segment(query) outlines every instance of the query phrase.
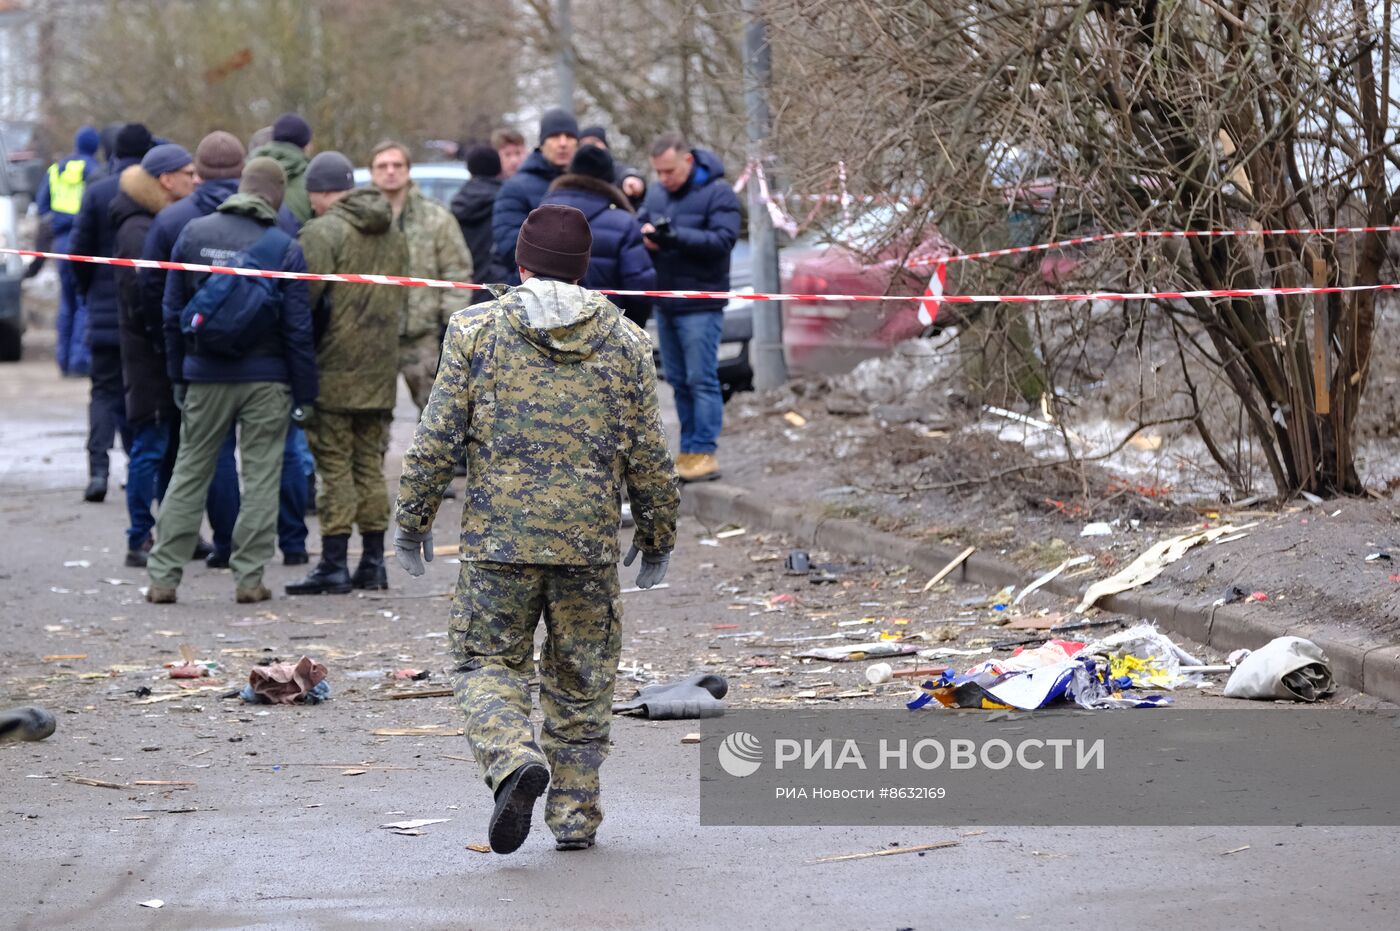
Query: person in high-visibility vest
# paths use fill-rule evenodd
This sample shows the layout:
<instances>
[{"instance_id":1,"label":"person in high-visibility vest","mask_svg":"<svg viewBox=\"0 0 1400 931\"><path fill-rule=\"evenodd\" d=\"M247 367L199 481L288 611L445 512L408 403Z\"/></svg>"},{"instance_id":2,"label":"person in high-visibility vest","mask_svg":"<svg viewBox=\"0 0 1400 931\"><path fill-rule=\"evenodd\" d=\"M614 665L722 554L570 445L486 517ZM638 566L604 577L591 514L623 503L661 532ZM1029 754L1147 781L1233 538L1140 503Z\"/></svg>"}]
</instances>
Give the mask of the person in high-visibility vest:
<instances>
[{"instance_id":1,"label":"person in high-visibility vest","mask_svg":"<svg viewBox=\"0 0 1400 931\"><path fill-rule=\"evenodd\" d=\"M74 135L74 152L50 166L36 195L36 205L41 216L47 218L53 233L53 252L66 252L77 213L80 209L86 185L97 177L100 168L96 155L100 142L100 135L92 126L84 126ZM62 374L87 378L90 370L90 353L86 344L86 324L83 306L78 296L71 262L57 262L61 288L57 327L56 360Z\"/></svg>"}]
</instances>

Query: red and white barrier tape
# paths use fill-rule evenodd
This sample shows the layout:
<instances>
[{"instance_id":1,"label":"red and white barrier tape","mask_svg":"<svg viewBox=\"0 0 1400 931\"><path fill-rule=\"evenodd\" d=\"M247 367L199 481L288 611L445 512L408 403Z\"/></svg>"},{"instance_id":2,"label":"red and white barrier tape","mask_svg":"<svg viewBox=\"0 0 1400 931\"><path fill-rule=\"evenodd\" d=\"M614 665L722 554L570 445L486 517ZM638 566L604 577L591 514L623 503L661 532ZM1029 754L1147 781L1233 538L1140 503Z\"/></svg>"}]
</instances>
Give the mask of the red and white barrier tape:
<instances>
[{"instance_id":1,"label":"red and white barrier tape","mask_svg":"<svg viewBox=\"0 0 1400 931\"><path fill-rule=\"evenodd\" d=\"M906 267L928 267L946 262L950 263L985 259L1038 252L1115 240L1156 239L1222 238L1285 235L1328 235L1400 232L1400 226L1354 226L1345 227L1214 230L1166 230L1117 232L1098 234L1027 246L1014 247L970 253L958 253L945 258L919 258L906 261Z\"/></svg>"},{"instance_id":2,"label":"red and white barrier tape","mask_svg":"<svg viewBox=\"0 0 1400 931\"><path fill-rule=\"evenodd\" d=\"M926 302L972 304L993 303L1048 303L1090 301L1169 300L1221 297L1245 297L1372 292L1400 290L1400 283L1315 287L1275 287L1239 289L1208 289L1187 291L1100 292L1018 295L957 295L928 293L917 295L758 293L734 291L598 289L599 293L616 296L685 299L774 301L804 303L837 302ZM322 274L253 269L153 260L99 257L6 248L0 248L0 253L127 267L148 268L297 280L474 290L489 290L489 285L405 276L346 274Z\"/></svg>"}]
</instances>

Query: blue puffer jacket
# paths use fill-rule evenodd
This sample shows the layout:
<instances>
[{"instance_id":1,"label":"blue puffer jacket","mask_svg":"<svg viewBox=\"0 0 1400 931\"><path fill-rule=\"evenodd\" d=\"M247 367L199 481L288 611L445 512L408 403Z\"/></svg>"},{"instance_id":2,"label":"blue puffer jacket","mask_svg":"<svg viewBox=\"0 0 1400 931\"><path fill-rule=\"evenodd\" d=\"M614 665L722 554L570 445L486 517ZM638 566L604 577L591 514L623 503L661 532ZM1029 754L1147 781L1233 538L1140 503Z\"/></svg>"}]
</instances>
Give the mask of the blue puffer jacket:
<instances>
[{"instance_id":1,"label":"blue puffer jacket","mask_svg":"<svg viewBox=\"0 0 1400 931\"><path fill-rule=\"evenodd\" d=\"M515 247L520 229L529 213L539 205L548 192L550 184L563 173L563 169L548 162L537 147L526 159L516 173L504 183L495 201L492 216L492 234L496 255L508 270L508 284L519 285L519 281L515 256Z\"/></svg>"},{"instance_id":2,"label":"blue puffer jacket","mask_svg":"<svg viewBox=\"0 0 1400 931\"><path fill-rule=\"evenodd\" d=\"M187 353L180 327L181 312L210 273L173 271L168 276L164 298L163 317L168 372L173 382L238 383L265 381L289 383L296 404L312 403L318 395L318 380L307 282L285 279L275 282L281 295L278 326L248 355L235 359ZM217 265L228 263L233 256L252 247L275 221L275 213L265 201L253 195L241 194L224 203L216 214L192 220L181 233L172 252L172 261ZM283 257L279 270L301 272L308 270L300 246L292 239Z\"/></svg>"},{"instance_id":3,"label":"blue puffer jacket","mask_svg":"<svg viewBox=\"0 0 1400 931\"><path fill-rule=\"evenodd\" d=\"M654 223L660 218L669 218L676 235L675 241L652 253L659 288L689 290L729 290L730 254L738 238L741 217L739 201L729 184L723 181L724 166L717 156L705 149L694 148L694 165L687 181L676 192L668 192L659 184L649 186L641 215L641 221ZM726 302L722 300L660 299L656 305L659 311L672 314L721 310Z\"/></svg>"},{"instance_id":4,"label":"blue puffer jacket","mask_svg":"<svg viewBox=\"0 0 1400 931\"><path fill-rule=\"evenodd\" d=\"M115 230L110 211L111 203L118 193L121 173L128 167L139 162L137 158L123 158L114 161L114 173L86 186L68 247L73 254L111 257L115 255ZM73 274L88 310L87 344L92 347L115 347L119 345L119 316L115 273L111 266L80 262L73 265Z\"/></svg>"},{"instance_id":5,"label":"blue puffer jacket","mask_svg":"<svg viewBox=\"0 0 1400 931\"><path fill-rule=\"evenodd\" d=\"M152 222L146 238L141 258L162 261L170 261L175 243L185 226L193 220L214 213L220 204L237 191L238 179L216 179L202 183L188 196L161 210ZM168 272L160 269L140 269L137 278L142 305L142 317L146 319L158 319L161 315Z\"/></svg>"},{"instance_id":6,"label":"blue puffer jacket","mask_svg":"<svg viewBox=\"0 0 1400 931\"><path fill-rule=\"evenodd\" d=\"M626 196L613 185L595 178L578 174L565 174L556 180L541 203L571 206L583 212L588 221L593 238L588 271L581 284L590 289L648 290L655 287L656 273L649 253L644 246L638 221ZM611 301L624 310L644 310L652 299L610 297Z\"/></svg>"}]
</instances>

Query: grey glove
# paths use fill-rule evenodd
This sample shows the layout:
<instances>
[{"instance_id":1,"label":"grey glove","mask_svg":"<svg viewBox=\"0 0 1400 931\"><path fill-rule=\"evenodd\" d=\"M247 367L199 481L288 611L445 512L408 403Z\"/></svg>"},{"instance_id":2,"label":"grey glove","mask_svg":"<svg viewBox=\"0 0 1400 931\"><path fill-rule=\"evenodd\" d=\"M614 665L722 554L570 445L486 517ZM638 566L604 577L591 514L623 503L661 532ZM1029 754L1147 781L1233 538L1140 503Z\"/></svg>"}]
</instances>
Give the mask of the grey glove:
<instances>
[{"instance_id":1,"label":"grey glove","mask_svg":"<svg viewBox=\"0 0 1400 931\"><path fill-rule=\"evenodd\" d=\"M420 533L408 531L401 526L396 526L393 544L397 560L403 569L416 578L422 575L427 571L424 563L433 561L433 539L431 529Z\"/></svg>"},{"instance_id":2,"label":"grey glove","mask_svg":"<svg viewBox=\"0 0 1400 931\"><path fill-rule=\"evenodd\" d=\"M188 389L188 384L178 383L173 385L173 398L176 409L182 412L184 411Z\"/></svg>"},{"instance_id":3,"label":"grey glove","mask_svg":"<svg viewBox=\"0 0 1400 931\"><path fill-rule=\"evenodd\" d=\"M636 583L639 589L649 589L662 582L665 577L669 564L670 554L650 554L642 552L642 564L637 576ZM623 562L623 566L630 567L640 551L636 545L632 544Z\"/></svg>"}]
</instances>

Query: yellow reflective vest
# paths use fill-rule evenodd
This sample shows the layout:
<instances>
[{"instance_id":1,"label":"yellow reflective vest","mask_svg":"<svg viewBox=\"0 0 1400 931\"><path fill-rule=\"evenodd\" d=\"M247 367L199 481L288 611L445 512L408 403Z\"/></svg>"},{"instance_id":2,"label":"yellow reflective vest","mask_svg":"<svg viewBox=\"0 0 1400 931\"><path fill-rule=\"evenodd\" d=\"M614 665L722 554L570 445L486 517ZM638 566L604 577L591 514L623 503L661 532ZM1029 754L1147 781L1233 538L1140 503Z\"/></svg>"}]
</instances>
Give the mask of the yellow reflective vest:
<instances>
[{"instance_id":1,"label":"yellow reflective vest","mask_svg":"<svg viewBox=\"0 0 1400 931\"><path fill-rule=\"evenodd\" d=\"M76 215L79 211L85 186L86 163L81 159L73 158L64 163L61 169L59 163L55 163L48 168L50 207L53 212Z\"/></svg>"}]
</instances>

